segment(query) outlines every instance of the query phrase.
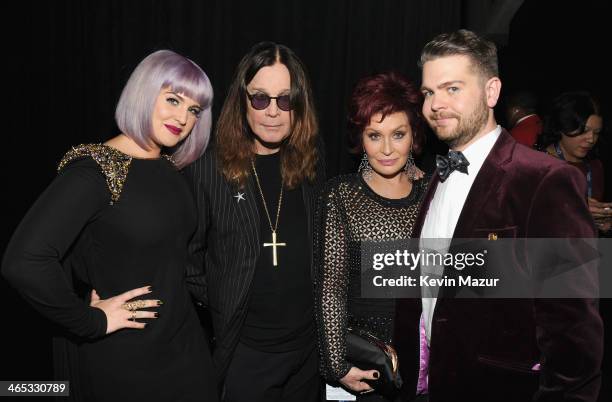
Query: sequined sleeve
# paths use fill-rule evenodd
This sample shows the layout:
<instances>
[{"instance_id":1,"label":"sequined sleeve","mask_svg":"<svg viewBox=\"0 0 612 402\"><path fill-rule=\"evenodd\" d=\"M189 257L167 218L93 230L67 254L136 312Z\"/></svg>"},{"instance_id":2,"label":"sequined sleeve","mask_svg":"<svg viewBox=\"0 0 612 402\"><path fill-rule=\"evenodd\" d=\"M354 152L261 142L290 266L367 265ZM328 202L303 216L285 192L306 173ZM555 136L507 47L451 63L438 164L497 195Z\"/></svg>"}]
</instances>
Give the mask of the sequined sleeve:
<instances>
[{"instance_id":1,"label":"sequined sleeve","mask_svg":"<svg viewBox=\"0 0 612 402\"><path fill-rule=\"evenodd\" d=\"M345 360L346 350L347 306L348 302L347 292L349 277L348 241L346 223L343 218L341 201L332 180L323 192L319 201L316 226L317 230L316 241L316 260L317 272L315 284L317 323L319 334L319 347L321 355L321 371L328 381L337 381L347 374L352 366Z\"/></svg>"}]
</instances>

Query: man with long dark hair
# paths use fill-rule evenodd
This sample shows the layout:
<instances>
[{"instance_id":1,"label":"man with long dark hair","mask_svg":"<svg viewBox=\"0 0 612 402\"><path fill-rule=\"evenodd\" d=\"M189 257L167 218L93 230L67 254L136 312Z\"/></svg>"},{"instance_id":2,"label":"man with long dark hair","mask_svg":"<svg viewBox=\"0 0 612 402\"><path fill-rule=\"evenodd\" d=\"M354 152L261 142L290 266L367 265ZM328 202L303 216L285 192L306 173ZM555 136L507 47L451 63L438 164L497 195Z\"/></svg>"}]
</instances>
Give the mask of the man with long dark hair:
<instances>
[{"instance_id":1,"label":"man with long dark hair","mask_svg":"<svg viewBox=\"0 0 612 402\"><path fill-rule=\"evenodd\" d=\"M290 48L268 41L254 46L238 65L217 125L215 146L188 169L200 212L200 237L194 250L204 261L191 267L188 278L194 291L211 312L216 341L213 358L223 384L224 401L286 401L305 402L318 400L321 382L319 374L313 311L312 248L312 223L317 192L324 181L323 157L317 146L318 129L309 82L303 65Z\"/></svg>"}]
</instances>

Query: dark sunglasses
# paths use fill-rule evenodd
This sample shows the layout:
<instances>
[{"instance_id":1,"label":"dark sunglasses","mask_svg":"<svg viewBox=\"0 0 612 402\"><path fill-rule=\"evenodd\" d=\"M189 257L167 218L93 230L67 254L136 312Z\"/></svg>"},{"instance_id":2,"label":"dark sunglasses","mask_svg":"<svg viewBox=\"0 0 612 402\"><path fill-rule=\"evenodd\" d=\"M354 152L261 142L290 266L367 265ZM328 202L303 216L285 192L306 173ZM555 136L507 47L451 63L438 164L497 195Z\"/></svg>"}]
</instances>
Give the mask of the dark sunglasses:
<instances>
[{"instance_id":1,"label":"dark sunglasses","mask_svg":"<svg viewBox=\"0 0 612 402\"><path fill-rule=\"evenodd\" d=\"M284 111L289 111L292 109L290 95L281 95L276 97L272 97L262 93L258 93L252 94L247 93L247 96L249 99L252 107L257 110L261 110L265 109L269 106L272 99L275 99L277 104L278 108Z\"/></svg>"}]
</instances>

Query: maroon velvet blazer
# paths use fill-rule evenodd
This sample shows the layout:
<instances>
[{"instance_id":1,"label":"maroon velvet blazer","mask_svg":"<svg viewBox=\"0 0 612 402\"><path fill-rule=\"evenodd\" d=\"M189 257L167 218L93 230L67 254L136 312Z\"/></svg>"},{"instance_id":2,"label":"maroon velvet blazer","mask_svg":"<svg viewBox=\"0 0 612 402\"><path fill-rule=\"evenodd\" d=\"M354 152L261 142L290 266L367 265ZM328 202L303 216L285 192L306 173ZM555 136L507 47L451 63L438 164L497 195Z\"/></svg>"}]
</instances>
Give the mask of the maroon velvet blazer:
<instances>
[{"instance_id":1,"label":"maroon velvet blazer","mask_svg":"<svg viewBox=\"0 0 612 402\"><path fill-rule=\"evenodd\" d=\"M464 299L438 298L433 318L429 368L429 402L470 400L474 401L596 401L600 386L600 369L603 352L603 327L595 299ZM596 232L585 198L586 181L579 170L546 154L520 146L504 129L483 165L469 193L457 223L453 238L479 238L495 232L499 237L530 238L567 237L595 238ZM394 341L399 354L401 374L404 380L402 398L409 401L415 394L419 363L419 320L422 308L420 299L398 299ZM439 182L438 175L434 174L415 225L413 237L419 237L431 201ZM533 368L539 362L540 370Z\"/></svg>"}]
</instances>

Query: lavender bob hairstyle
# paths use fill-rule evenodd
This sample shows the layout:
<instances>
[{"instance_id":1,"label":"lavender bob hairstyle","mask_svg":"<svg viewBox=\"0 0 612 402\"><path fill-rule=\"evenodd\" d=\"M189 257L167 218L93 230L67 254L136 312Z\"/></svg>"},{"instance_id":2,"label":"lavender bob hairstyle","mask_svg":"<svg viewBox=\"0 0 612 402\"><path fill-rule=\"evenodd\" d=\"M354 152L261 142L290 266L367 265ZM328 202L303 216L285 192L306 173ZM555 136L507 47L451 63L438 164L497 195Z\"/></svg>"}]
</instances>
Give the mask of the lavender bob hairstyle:
<instances>
[{"instance_id":1,"label":"lavender bob hairstyle","mask_svg":"<svg viewBox=\"0 0 612 402\"><path fill-rule=\"evenodd\" d=\"M172 156L178 168L182 168L202 155L209 141L212 120L211 111L213 96L213 91L210 81L202 69L189 59L169 50L159 50L149 55L141 61L131 75L121 94L115 113L115 120L120 130L144 149L148 150L153 135L152 128L152 116L156 100L162 88L170 87L174 92L181 93L198 102L202 108L201 112L189 136L175 148Z\"/></svg>"}]
</instances>

